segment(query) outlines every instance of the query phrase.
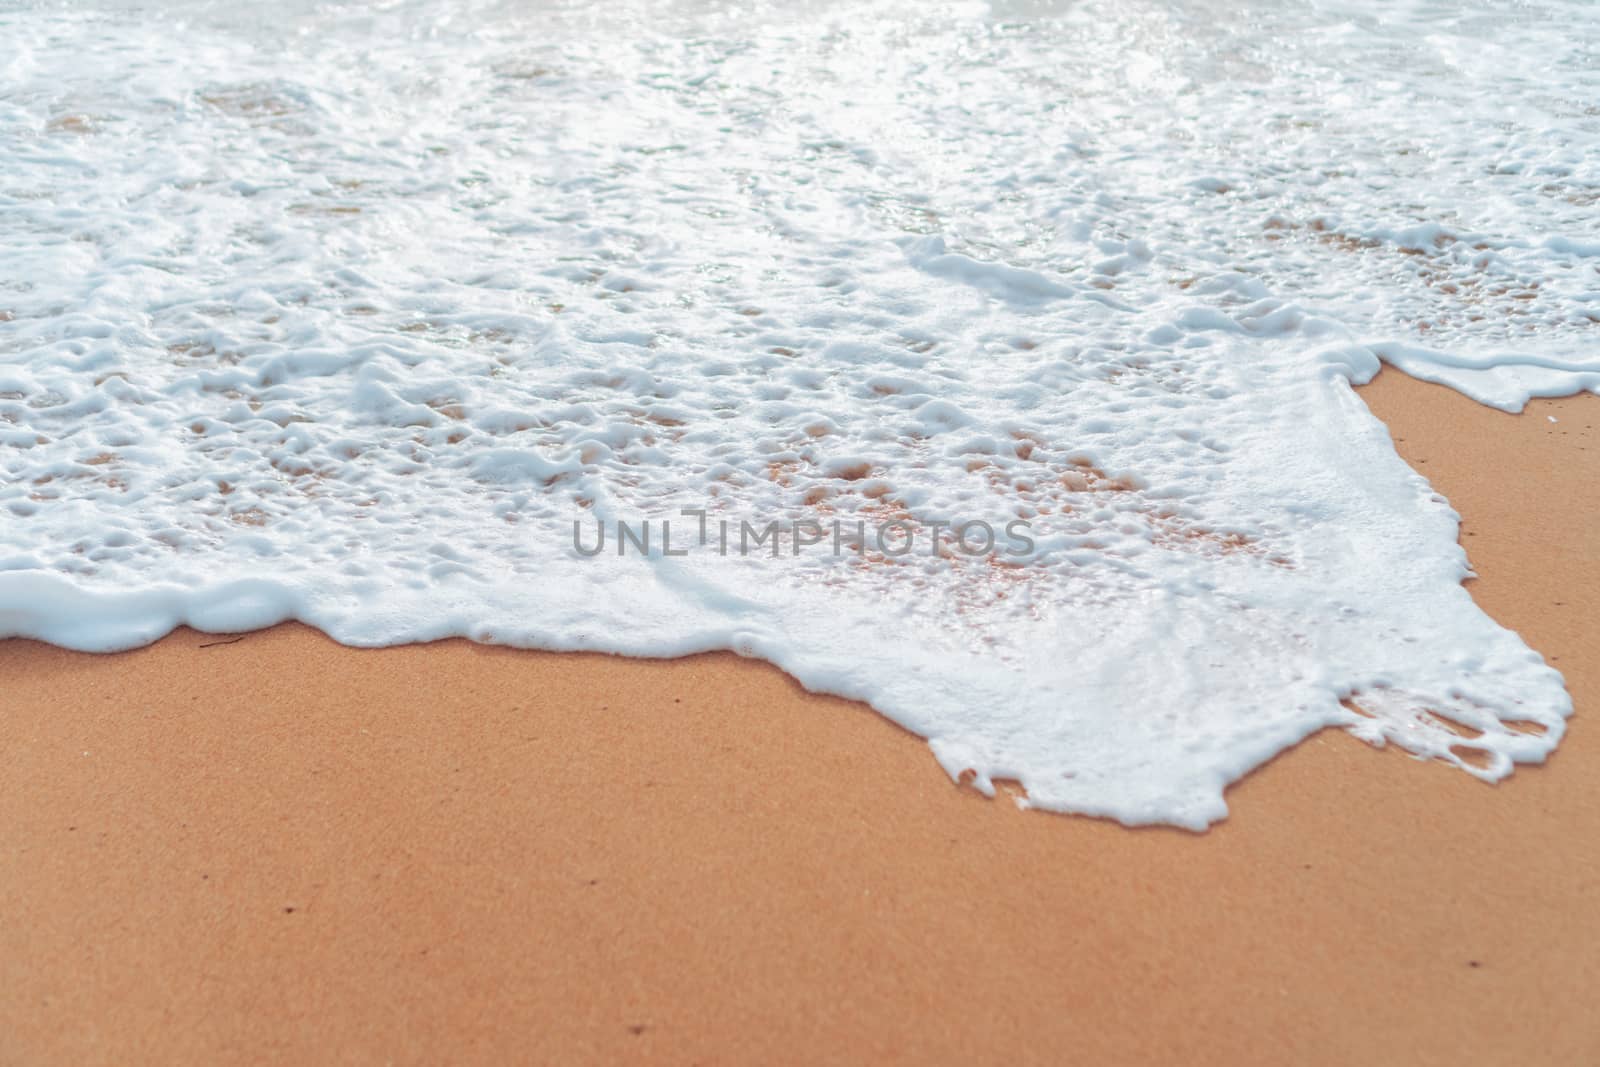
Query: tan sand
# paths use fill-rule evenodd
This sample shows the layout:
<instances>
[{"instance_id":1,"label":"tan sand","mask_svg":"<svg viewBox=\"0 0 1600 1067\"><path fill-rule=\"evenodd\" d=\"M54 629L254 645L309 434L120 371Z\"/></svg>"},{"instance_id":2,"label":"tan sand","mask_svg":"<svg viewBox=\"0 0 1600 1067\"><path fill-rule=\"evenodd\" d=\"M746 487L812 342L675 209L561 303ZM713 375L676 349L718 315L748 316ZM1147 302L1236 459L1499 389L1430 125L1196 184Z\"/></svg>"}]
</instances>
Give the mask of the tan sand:
<instances>
[{"instance_id":1,"label":"tan sand","mask_svg":"<svg viewBox=\"0 0 1600 1067\"><path fill-rule=\"evenodd\" d=\"M17 641L0 645L0 1064L608 1062L625 1057L701 1063L838 1062L1497 1063L1600 1061L1600 462L1600 397L1541 402L1514 418L1388 372L1365 393L1411 458L1463 513L1480 603L1565 670L1580 715L1555 759L1496 787L1331 733L1312 739L1231 790L1232 818L1204 836L1023 812L951 784L922 745L860 705L807 694L773 668L721 654L668 663L516 652L456 643L356 652L294 625L227 641L183 631L142 652L99 658Z\"/></svg>"}]
</instances>

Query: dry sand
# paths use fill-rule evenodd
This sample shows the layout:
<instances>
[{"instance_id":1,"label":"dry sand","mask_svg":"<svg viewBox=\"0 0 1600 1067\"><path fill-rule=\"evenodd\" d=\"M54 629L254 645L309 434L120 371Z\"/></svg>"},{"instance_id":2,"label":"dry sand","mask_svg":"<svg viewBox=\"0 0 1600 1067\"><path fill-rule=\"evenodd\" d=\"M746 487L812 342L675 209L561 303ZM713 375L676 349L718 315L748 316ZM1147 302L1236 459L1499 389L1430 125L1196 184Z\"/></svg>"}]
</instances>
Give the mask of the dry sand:
<instances>
[{"instance_id":1,"label":"dry sand","mask_svg":"<svg viewBox=\"0 0 1600 1067\"><path fill-rule=\"evenodd\" d=\"M507 651L458 642L380 651L350 651L296 625L228 640L183 631L139 653L96 658L16 640L0 646L0 1064L281 1062L820 1061L1454 1063L1600 1063L1600 432L1600 397L1541 402L1513 418L1387 371L1365 394L1408 456L1463 513L1479 603L1565 670L1580 716L1553 761L1496 786L1325 732L1233 788L1231 819L1204 836L1024 812L952 785L921 743L857 704L808 694L774 669L721 654L665 663Z\"/></svg>"}]
</instances>

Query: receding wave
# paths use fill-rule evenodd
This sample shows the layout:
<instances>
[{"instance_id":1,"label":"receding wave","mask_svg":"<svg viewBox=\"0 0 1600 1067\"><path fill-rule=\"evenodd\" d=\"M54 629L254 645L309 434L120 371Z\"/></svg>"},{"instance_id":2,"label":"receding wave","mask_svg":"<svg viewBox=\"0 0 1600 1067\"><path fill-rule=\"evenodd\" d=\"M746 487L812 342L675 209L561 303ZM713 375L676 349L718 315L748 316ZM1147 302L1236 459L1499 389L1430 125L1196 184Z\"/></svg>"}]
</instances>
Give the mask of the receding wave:
<instances>
[{"instance_id":1,"label":"receding wave","mask_svg":"<svg viewBox=\"0 0 1600 1067\"><path fill-rule=\"evenodd\" d=\"M299 618L352 645L445 638L660 657L727 647L777 663L809 687L863 699L925 738L951 775L1020 781L1033 806L1199 828L1223 815L1226 784L1315 730L1334 725L1495 778L1552 750L1571 706L1558 673L1471 603L1455 513L1400 458L1351 388L1388 362L1512 411L1532 396L1600 387L1600 117L1595 12L1570 5L1211 4L925 5L842 3L795 16L778 7L407 3L370 10L213 4L0 13L0 549L0 631L98 651L146 644L180 623L225 632Z\"/></svg>"}]
</instances>

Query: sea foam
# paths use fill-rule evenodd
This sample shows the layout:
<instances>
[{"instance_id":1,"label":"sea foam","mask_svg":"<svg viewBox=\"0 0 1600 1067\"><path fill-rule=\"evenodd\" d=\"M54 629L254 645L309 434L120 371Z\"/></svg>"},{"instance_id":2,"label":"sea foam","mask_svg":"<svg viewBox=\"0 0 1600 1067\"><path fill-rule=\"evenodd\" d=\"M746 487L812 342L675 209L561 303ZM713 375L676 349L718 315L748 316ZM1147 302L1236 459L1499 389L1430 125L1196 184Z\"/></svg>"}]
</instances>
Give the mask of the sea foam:
<instances>
[{"instance_id":1,"label":"sea foam","mask_svg":"<svg viewBox=\"0 0 1600 1067\"><path fill-rule=\"evenodd\" d=\"M299 618L355 646L447 638L661 657L726 648L774 662L810 688L862 699L928 740L943 767L985 789L1015 778L1034 807L1199 828L1224 815L1226 784L1313 732L1332 725L1494 779L1554 748L1571 707L1559 674L1471 602L1453 510L1405 465L1352 389L1386 362L1511 411L1533 396L1600 388L1600 251L1593 238L1600 183L1600 25L1593 7L1560 3L1231 5L1148 3L826 6L801 16L761 7L506 4L405 0L372 12L354 7L171 3L91 10L10 4L0 17L0 632L101 652L148 643L181 623L223 633ZM666 551L580 551L617 522L687 535L701 521L780 525L783 552ZM904 555L872 543L792 551L794 533L834 528L915 527L924 540ZM1024 524L1028 543L967 554L934 523Z\"/></svg>"}]
</instances>

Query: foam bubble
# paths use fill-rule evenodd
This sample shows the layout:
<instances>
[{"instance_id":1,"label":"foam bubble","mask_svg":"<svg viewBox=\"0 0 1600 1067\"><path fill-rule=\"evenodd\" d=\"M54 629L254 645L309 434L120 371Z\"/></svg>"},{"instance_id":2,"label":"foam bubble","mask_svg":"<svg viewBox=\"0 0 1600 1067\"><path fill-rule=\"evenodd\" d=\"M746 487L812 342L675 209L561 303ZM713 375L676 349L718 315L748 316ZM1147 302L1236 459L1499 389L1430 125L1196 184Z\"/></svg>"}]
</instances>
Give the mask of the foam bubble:
<instances>
[{"instance_id":1,"label":"foam bubble","mask_svg":"<svg viewBox=\"0 0 1600 1067\"><path fill-rule=\"evenodd\" d=\"M1587 11L1340 4L1219 10L1093 1L1052 12L845 3L799 16L774 8L521 7L431 0L368 10L205 5L0 12L0 153L7 271L0 290L0 631L98 651L139 646L180 624L233 632L296 617L359 646L446 637L665 657L724 647L775 662L811 688L863 699L925 738L950 774L1021 781L1031 806L1199 828L1224 815L1224 786L1309 733L1332 725L1494 778L1554 747L1571 706L1558 673L1471 603L1454 512L1404 463L1351 389L1385 361L1509 410L1533 396L1600 387L1593 217L1600 176L1592 18ZM653 541L619 556L616 523L650 519ZM874 532L897 522L921 539L903 554ZM771 524L748 556L724 544Z\"/></svg>"}]
</instances>

